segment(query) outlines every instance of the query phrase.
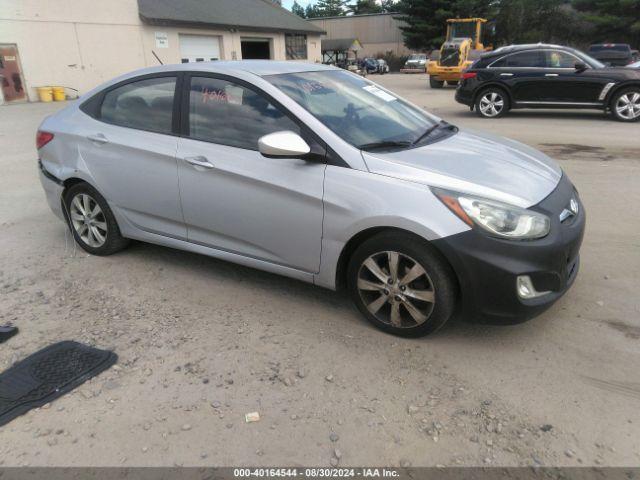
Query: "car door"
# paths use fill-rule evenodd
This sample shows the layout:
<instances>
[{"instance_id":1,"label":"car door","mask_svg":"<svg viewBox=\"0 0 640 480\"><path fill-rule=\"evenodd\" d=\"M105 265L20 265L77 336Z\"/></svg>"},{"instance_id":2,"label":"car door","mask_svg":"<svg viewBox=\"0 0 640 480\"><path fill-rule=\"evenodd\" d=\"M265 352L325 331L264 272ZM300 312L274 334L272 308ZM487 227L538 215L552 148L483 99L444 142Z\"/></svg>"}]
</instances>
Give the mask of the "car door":
<instances>
[{"instance_id":1,"label":"car door","mask_svg":"<svg viewBox=\"0 0 640 480\"><path fill-rule=\"evenodd\" d=\"M540 82L544 78L542 69L544 60L543 56L539 50L530 50L507 55L499 59L488 67L494 74L495 78L508 87L513 101L517 103L535 102L539 100L539 94Z\"/></svg>"},{"instance_id":2,"label":"car door","mask_svg":"<svg viewBox=\"0 0 640 480\"><path fill-rule=\"evenodd\" d=\"M598 75L595 69L588 67L583 70L576 70L575 64L585 62L569 52L558 50L550 49L544 51L545 57L545 81L544 86L541 90L541 101L556 104L596 105L601 102L599 96L608 80Z\"/></svg>"},{"instance_id":3,"label":"car door","mask_svg":"<svg viewBox=\"0 0 640 480\"><path fill-rule=\"evenodd\" d=\"M180 205L178 186L176 153L177 147L177 118L175 126L173 117L175 93L178 83L176 74L165 74L158 76L140 77L115 85L88 101L97 103L95 108L90 114L94 119L83 118L77 122L78 151L98 189L109 202L136 227L149 232L185 239L186 231Z\"/></svg>"},{"instance_id":4,"label":"car door","mask_svg":"<svg viewBox=\"0 0 640 480\"><path fill-rule=\"evenodd\" d=\"M182 205L189 241L199 244L311 273L319 271L322 228L325 163L292 158L265 158L258 150L258 140L261 136L278 131L289 130L300 134L300 127L276 102L251 85L229 77L199 74L187 77L183 102L183 134L178 147L178 170Z\"/></svg>"}]
</instances>

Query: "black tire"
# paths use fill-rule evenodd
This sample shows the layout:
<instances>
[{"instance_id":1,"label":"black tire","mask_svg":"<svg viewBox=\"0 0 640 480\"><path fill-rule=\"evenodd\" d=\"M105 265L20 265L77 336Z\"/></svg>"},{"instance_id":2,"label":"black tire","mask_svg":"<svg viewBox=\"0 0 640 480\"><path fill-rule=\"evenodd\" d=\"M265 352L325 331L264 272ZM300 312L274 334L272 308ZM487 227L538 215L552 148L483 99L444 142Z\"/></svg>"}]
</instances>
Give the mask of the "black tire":
<instances>
[{"instance_id":1,"label":"black tire","mask_svg":"<svg viewBox=\"0 0 640 480\"><path fill-rule=\"evenodd\" d=\"M510 102L507 93L502 89L498 87L488 87L477 94L474 108L478 115L483 118L499 118L505 115L510 110ZM498 111L495 114L492 108L487 109L486 106L485 99L490 100L494 102L494 108ZM502 102L501 105L497 102Z\"/></svg>"},{"instance_id":2,"label":"black tire","mask_svg":"<svg viewBox=\"0 0 640 480\"><path fill-rule=\"evenodd\" d=\"M64 195L65 214L67 218L67 222L76 242L86 251L90 254L104 256L113 254L127 247L129 240L121 236L119 227L113 214L106 201L98 191L90 185L84 182L75 185L68 189ZM96 211L95 205L99 206L99 212L95 216L90 214L91 219L79 220L82 211L73 203L77 196L78 202L83 206L83 200L88 197L90 202L89 210ZM101 244L97 234L88 232L93 228L97 228L103 239ZM88 237L82 237L80 231L86 232ZM92 222L87 226L86 221ZM90 243L93 238L94 244ZM85 229L81 228L84 224ZM76 227L79 223L80 227Z\"/></svg>"},{"instance_id":3,"label":"black tire","mask_svg":"<svg viewBox=\"0 0 640 480\"><path fill-rule=\"evenodd\" d=\"M627 108L627 109L620 112L617 107L623 107L622 99L626 97L627 101L631 101L633 105L637 105L640 106L640 87L634 87L627 88L615 93L612 97L609 107L614 118L619 121L628 123L635 122L640 120L640 112L637 107L631 110Z\"/></svg>"},{"instance_id":4,"label":"black tire","mask_svg":"<svg viewBox=\"0 0 640 480\"><path fill-rule=\"evenodd\" d=\"M347 271L347 283L350 296L355 305L368 321L385 332L404 337L421 337L433 333L443 326L453 315L457 301L457 284L454 273L445 258L426 241L408 233L388 231L375 235L360 245L351 256ZM392 268L384 268L384 258L388 258L388 252L398 253L396 283L388 283ZM427 273L408 282L402 291L402 280L417 263ZM381 272L387 275L387 284L374 275L364 262L375 261ZM426 319L419 323L409 309L417 307ZM433 298L434 302L418 300L415 295L429 293ZM368 309L375 301L384 302L375 314ZM397 311L396 324L392 324L391 316L395 303ZM384 289L372 289L372 283L375 287L384 285Z\"/></svg>"},{"instance_id":5,"label":"black tire","mask_svg":"<svg viewBox=\"0 0 640 480\"><path fill-rule=\"evenodd\" d=\"M431 88L443 88L444 84L444 81L440 81L436 79L432 76L430 76L429 79L429 84Z\"/></svg>"},{"instance_id":6,"label":"black tire","mask_svg":"<svg viewBox=\"0 0 640 480\"><path fill-rule=\"evenodd\" d=\"M457 86L459 82L460 81L447 81L447 84L450 86Z\"/></svg>"}]
</instances>

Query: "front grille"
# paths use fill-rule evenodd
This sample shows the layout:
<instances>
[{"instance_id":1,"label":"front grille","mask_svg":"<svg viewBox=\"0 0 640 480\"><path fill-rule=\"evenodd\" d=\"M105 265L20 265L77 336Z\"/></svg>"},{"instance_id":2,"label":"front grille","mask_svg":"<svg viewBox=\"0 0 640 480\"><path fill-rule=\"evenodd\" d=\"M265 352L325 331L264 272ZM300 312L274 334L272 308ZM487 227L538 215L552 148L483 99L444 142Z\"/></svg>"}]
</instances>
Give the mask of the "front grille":
<instances>
[{"instance_id":1,"label":"front grille","mask_svg":"<svg viewBox=\"0 0 640 480\"><path fill-rule=\"evenodd\" d=\"M453 67L454 66L458 66L460 58L460 51L456 48L446 48L442 51L440 61L440 65Z\"/></svg>"}]
</instances>

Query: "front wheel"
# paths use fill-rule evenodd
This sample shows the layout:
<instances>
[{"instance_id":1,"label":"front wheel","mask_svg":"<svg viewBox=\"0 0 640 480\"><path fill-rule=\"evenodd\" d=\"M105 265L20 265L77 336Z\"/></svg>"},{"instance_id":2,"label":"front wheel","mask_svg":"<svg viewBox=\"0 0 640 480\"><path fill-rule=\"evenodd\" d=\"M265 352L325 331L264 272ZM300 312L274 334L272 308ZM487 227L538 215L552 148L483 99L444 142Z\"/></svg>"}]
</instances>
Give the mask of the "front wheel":
<instances>
[{"instance_id":1,"label":"front wheel","mask_svg":"<svg viewBox=\"0 0 640 480\"><path fill-rule=\"evenodd\" d=\"M634 122L640 120L640 88L636 87L632 87L615 94L612 99L610 108L613 115L617 120L625 122Z\"/></svg>"},{"instance_id":2,"label":"front wheel","mask_svg":"<svg viewBox=\"0 0 640 480\"><path fill-rule=\"evenodd\" d=\"M509 100L504 91L498 88L489 87L478 94L475 104L475 110L478 115L484 118L497 118L501 117L507 113L510 107Z\"/></svg>"},{"instance_id":3,"label":"front wheel","mask_svg":"<svg viewBox=\"0 0 640 480\"><path fill-rule=\"evenodd\" d=\"M440 81L438 80L432 76L430 76L429 79L429 83L431 88L443 88L444 84L444 81Z\"/></svg>"},{"instance_id":4,"label":"front wheel","mask_svg":"<svg viewBox=\"0 0 640 480\"><path fill-rule=\"evenodd\" d=\"M398 232L385 232L372 237L355 250L349 264L347 278L350 295L357 308L373 325L386 332L405 337L418 337L430 334L442 327L454 313L457 296L457 285L453 271L443 257L430 245L425 241L412 235Z\"/></svg>"}]
</instances>

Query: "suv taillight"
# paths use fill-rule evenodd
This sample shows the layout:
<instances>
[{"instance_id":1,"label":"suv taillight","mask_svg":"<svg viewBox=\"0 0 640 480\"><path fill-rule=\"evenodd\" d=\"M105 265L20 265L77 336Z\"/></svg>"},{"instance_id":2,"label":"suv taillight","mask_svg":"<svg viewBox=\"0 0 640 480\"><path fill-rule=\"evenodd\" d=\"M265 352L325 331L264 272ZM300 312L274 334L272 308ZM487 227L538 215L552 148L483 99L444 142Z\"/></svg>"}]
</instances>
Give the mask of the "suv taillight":
<instances>
[{"instance_id":1,"label":"suv taillight","mask_svg":"<svg viewBox=\"0 0 640 480\"><path fill-rule=\"evenodd\" d=\"M469 79L474 78L478 75L477 74L476 72L463 72L462 75L462 79Z\"/></svg>"},{"instance_id":2,"label":"suv taillight","mask_svg":"<svg viewBox=\"0 0 640 480\"><path fill-rule=\"evenodd\" d=\"M40 149L48 143L54 138L54 134L44 131L38 131L36 135L36 146L38 150Z\"/></svg>"}]
</instances>

